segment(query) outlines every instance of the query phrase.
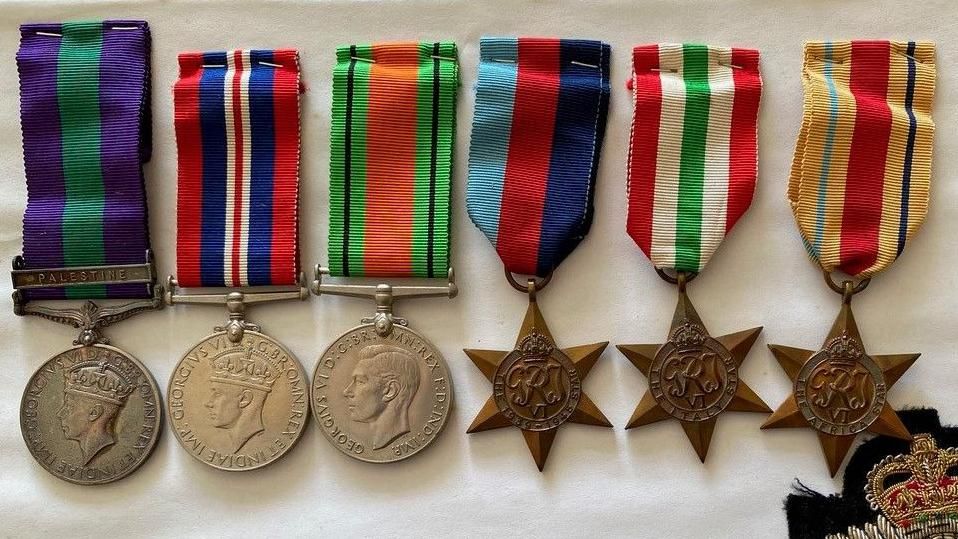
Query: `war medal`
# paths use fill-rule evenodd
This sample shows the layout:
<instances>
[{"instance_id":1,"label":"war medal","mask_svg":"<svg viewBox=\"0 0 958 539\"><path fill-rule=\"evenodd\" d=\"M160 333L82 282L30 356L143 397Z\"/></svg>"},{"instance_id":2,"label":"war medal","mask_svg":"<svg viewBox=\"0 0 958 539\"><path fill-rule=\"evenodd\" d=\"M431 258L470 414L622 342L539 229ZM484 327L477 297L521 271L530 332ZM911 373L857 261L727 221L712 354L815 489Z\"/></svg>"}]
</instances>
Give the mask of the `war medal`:
<instances>
[{"instance_id":1,"label":"war medal","mask_svg":"<svg viewBox=\"0 0 958 539\"><path fill-rule=\"evenodd\" d=\"M831 475L835 476L858 433L866 431L910 440L909 432L887 400L887 393L920 354L874 355L867 352L851 310L852 295L864 290L873 276L888 267L898 257L925 217L929 194L933 123L930 115L935 81L934 45L930 43L876 41L806 42L803 78L805 91L804 114L789 181L788 195L802 238L811 258L820 263L829 286L843 297L840 312L819 351L770 344L770 348L794 384L793 392L762 428L809 427L817 431ZM860 280L835 283L830 276L836 270Z\"/></svg>"},{"instance_id":2,"label":"war medal","mask_svg":"<svg viewBox=\"0 0 958 539\"><path fill-rule=\"evenodd\" d=\"M631 140L628 192L629 197L628 232L654 265L659 276L678 287L679 297L666 344L617 346L649 380L649 388L636 409L626 428L638 427L671 418L679 421L701 461L705 462L717 416L725 411L768 412L772 410L740 379L739 368L761 331L760 327L718 337L711 337L686 293L686 285L703 269L716 249L750 205L757 176L757 116L762 87L757 50L686 44L660 44L635 47L633 54L634 119Z\"/></svg>"},{"instance_id":3,"label":"war medal","mask_svg":"<svg viewBox=\"0 0 958 539\"><path fill-rule=\"evenodd\" d=\"M174 432L181 445L197 460L221 470L238 471L260 468L283 456L300 438L308 417L308 380L299 362L289 350L245 319L246 304L308 298L305 277L299 272L297 212L298 206L300 133L299 114L300 74L298 52L285 49L180 54L180 77L174 88L175 126L178 152L177 245L177 279L170 277L166 303L226 304L229 321L190 349L178 363L169 382L167 406ZM178 286L229 288L221 294L179 294Z\"/></svg>"},{"instance_id":4,"label":"war medal","mask_svg":"<svg viewBox=\"0 0 958 539\"><path fill-rule=\"evenodd\" d=\"M608 342L560 349L547 326L537 304L537 293L550 281L553 271L587 234L591 224L594 187L609 98L609 45L597 41L530 38L483 38L480 43L480 64L470 156L467 202L470 217L496 248L504 264L510 285L529 296L529 305L514 347L512 351L464 350L493 385L493 392L467 431L471 433L509 426L520 428L539 470L543 469L558 428L566 422L611 427L607 419L583 390L582 384ZM515 281L513 273L535 276L522 285Z\"/></svg>"},{"instance_id":5,"label":"war medal","mask_svg":"<svg viewBox=\"0 0 958 539\"><path fill-rule=\"evenodd\" d=\"M108 483L131 474L148 458L158 439L162 419L159 390L149 371L133 356L109 344L101 332L105 327L145 311L162 308L162 288L155 286L155 272L150 247L142 165L150 156L149 87L149 27L143 21L100 21L23 25L17 60L20 76L23 143L28 200L24 217L23 254L13 262L14 313L35 316L73 326L81 331L73 347L47 360L32 376L21 399L20 420L23 437L32 455L44 469L61 479L83 485ZM36 300L135 299L126 304L105 306L87 300L79 309L39 305Z\"/></svg>"},{"instance_id":6,"label":"war medal","mask_svg":"<svg viewBox=\"0 0 958 539\"><path fill-rule=\"evenodd\" d=\"M450 373L441 353L426 338L407 326L406 320L393 316L392 303L400 297L455 297L457 293L449 258L450 232L450 188L455 127L455 106L459 77L456 45L450 42L407 42L339 47L334 71L331 146L329 268L317 266L313 293L374 299L377 313L335 340L318 359L311 388L312 412L322 433L335 448L351 457L368 462L383 463L398 461L419 453L437 438L448 418L453 395ZM448 279L444 285L410 285L331 283L328 276L340 277Z\"/></svg>"}]
</instances>

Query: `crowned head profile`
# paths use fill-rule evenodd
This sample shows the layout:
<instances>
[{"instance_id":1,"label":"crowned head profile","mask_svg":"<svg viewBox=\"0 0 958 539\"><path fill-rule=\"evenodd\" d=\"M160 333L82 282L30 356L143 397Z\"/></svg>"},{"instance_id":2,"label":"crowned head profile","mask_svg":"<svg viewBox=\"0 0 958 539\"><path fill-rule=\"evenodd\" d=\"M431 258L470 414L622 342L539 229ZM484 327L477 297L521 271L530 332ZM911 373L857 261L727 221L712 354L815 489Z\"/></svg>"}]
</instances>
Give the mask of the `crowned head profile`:
<instances>
[{"instance_id":1,"label":"crowned head profile","mask_svg":"<svg viewBox=\"0 0 958 539\"><path fill-rule=\"evenodd\" d=\"M104 449L116 443L115 425L117 417L136 386L137 374L126 370L122 365L107 361L93 360L78 363L64 371L64 387L63 402L57 413L64 437L77 443L81 452L83 466L87 465Z\"/></svg>"},{"instance_id":2,"label":"crowned head profile","mask_svg":"<svg viewBox=\"0 0 958 539\"><path fill-rule=\"evenodd\" d=\"M260 353L250 347L240 349L232 348L212 357L210 361L209 395L205 405L210 423L215 428L224 430L227 434L231 453L236 453L255 435L265 430L263 422L263 411L269 395L281 373L281 367L265 354Z\"/></svg>"}]
</instances>

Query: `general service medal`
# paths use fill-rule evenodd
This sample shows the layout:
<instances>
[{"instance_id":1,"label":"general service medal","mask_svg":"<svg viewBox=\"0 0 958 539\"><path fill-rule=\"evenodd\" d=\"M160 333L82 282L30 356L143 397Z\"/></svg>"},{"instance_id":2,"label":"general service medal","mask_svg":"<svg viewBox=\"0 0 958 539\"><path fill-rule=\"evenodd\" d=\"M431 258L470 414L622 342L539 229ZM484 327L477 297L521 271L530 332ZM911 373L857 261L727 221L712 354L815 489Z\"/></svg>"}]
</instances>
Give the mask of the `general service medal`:
<instances>
[{"instance_id":1,"label":"general service medal","mask_svg":"<svg viewBox=\"0 0 958 539\"><path fill-rule=\"evenodd\" d=\"M102 484L122 478L136 470L148 457L156 444L161 428L161 409L160 393L149 371L136 359L115 347L98 343L87 346L80 345L52 357L35 372L28 383L21 400L20 419L23 437L35 459L49 472L62 479L82 485Z\"/></svg>"},{"instance_id":2,"label":"general service medal","mask_svg":"<svg viewBox=\"0 0 958 539\"><path fill-rule=\"evenodd\" d=\"M304 300L309 296L298 262L299 114L300 71L298 53L292 49L186 53L179 56L180 76L174 88L175 122L179 162L178 201L177 280L170 276L166 298L167 304L225 304L230 320L188 351L175 367L168 386L167 406L176 438L192 457L219 470L242 471L260 468L285 455L300 438L308 418L308 380L300 363L288 349L244 318L247 304L295 299ZM231 290L218 294L179 294L178 287L225 287Z\"/></svg>"},{"instance_id":3,"label":"general service medal","mask_svg":"<svg viewBox=\"0 0 958 539\"><path fill-rule=\"evenodd\" d=\"M629 209L627 231L652 262L659 275L678 287L679 297L666 343L659 345L621 345L617 347L648 378L649 388L626 427L635 428L671 418L679 421L701 461L705 461L718 415L726 411L771 412L765 403L740 379L739 368L761 331L760 327L712 338L687 295L686 285L698 274L750 204L757 176L757 115L762 86L757 50L688 44L655 44L636 47L633 52L633 89L634 114L628 180Z\"/></svg>"},{"instance_id":4,"label":"general service medal","mask_svg":"<svg viewBox=\"0 0 958 539\"><path fill-rule=\"evenodd\" d=\"M513 287L529 296L529 307L512 351L464 350L493 385L493 392L467 431L471 433L513 425L521 430L539 471L543 469L558 428L568 422L608 427L612 426L584 391L582 383L608 343L602 343L559 349L538 308L537 293L550 281L552 272L588 233L592 218L592 201L609 96L609 46L599 41L524 38L483 38L480 43L480 61L472 139L470 147L467 205L471 219L494 245L505 266L506 275ZM537 276L523 286L515 281L513 273Z\"/></svg>"},{"instance_id":5,"label":"general service medal","mask_svg":"<svg viewBox=\"0 0 958 539\"><path fill-rule=\"evenodd\" d=\"M806 42L803 75L805 90L804 115L789 181L788 196L807 252L822 268L827 284L843 297L840 312L819 351L776 345L769 346L793 384L793 390L762 428L809 427L818 433L831 476L836 474L860 431L908 439L912 438L887 399L888 392L920 354L874 355L867 352L851 309L852 296L864 290L871 278L894 262L923 222L927 209L934 124L931 117L935 72L934 43L875 41ZM836 270L858 279L834 283L830 274Z\"/></svg>"},{"instance_id":6,"label":"general service medal","mask_svg":"<svg viewBox=\"0 0 958 539\"><path fill-rule=\"evenodd\" d=\"M444 358L430 342L391 313L394 300L401 297L456 296L457 290L449 263L450 229L450 188L454 142L456 93L459 82L457 50L453 42L409 42L340 46L334 71L331 144L329 268L316 267L315 293L369 298L377 302L377 314L338 338L317 360L310 397L317 425L330 443L346 455L368 462L389 463L418 454L435 440L446 423L452 403L452 381ZM327 277L448 278L444 285L401 286L331 283Z\"/></svg>"},{"instance_id":7,"label":"general service medal","mask_svg":"<svg viewBox=\"0 0 958 539\"><path fill-rule=\"evenodd\" d=\"M42 317L81 330L74 347L50 358L31 376L20 404L21 432L29 450L42 467L60 479L83 485L108 483L129 475L145 462L157 442L162 422L159 392L149 371L131 355L109 344L101 330L135 314L163 307L150 249L142 166L150 151L149 94L149 27L143 21L97 21L23 25L17 59L20 73L24 159L28 201L24 218L23 255L13 261L14 310L17 315ZM121 305L99 305L89 300L78 308L40 306L38 299L135 299Z\"/></svg>"}]
</instances>

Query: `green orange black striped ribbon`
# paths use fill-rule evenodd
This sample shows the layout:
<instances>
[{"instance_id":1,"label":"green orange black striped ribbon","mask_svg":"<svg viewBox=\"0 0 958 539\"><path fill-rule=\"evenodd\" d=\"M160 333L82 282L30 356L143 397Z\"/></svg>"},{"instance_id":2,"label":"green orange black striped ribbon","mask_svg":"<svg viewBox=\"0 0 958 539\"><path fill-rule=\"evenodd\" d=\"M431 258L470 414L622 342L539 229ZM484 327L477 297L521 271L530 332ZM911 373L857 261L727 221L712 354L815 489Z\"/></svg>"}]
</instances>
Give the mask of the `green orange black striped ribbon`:
<instances>
[{"instance_id":1,"label":"green orange black striped ribbon","mask_svg":"<svg viewBox=\"0 0 958 539\"><path fill-rule=\"evenodd\" d=\"M885 269L899 256L908 240L917 232L928 210L934 125L930 115L935 83L935 47L932 43L874 41L807 42L803 72L804 114L789 181L788 196L808 253L827 271L840 270L850 275L868 277Z\"/></svg>"},{"instance_id":2,"label":"green orange black striped ribbon","mask_svg":"<svg viewBox=\"0 0 958 539\"><path fill-rule=\"evenodd\" d=\"M334 70L331 145L329 260L331 274L339 276L422 277L445 276L449 265L450 222L450 184L455 125L455 100L459 80L456 44L449 42L407 42L383 44L343 46L337 49L337 64Z\"/></svg>"}]
</instances>

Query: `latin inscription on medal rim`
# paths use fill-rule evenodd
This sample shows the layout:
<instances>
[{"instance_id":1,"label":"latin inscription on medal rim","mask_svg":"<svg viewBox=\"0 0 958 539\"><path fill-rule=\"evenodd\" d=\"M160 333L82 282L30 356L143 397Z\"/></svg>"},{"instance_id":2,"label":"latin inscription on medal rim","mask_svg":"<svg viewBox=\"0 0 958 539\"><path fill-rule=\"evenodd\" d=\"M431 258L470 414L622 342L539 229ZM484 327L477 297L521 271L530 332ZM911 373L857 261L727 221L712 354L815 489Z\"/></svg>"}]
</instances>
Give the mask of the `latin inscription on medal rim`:
<instances>
[{"instance_id":1,"label":"latin inscription on medal rim","mask_svg":"<svg viewBox=\"0 0 958 539\"><path fill-rule=\"evenodd\" d=\"M300 438L308 417L308 380L298 360L280 343L258 332L246 330L240 343L231 343L225 332L215 333L194 346L178 363L170 379L167 397L167 408L173 430L178 440L191 456L208 465L227 471L243 471L263 467L284 455Z\"/></svg>"},{"instance_id":2,"label":"latin inscription on medal rim","mask_svg":"<svg viewBox=\"0 0 958 539\"><path fill-rule=\"evenodd\" d=\"M364 324L347 332L330 345L319 359L314 371L311 389L312 411L318 426L328 441L342 453L366 462L385 463L401 460L418 453L435 440L447 422L453 395L452 383L447 364L437 349L414 330L394 324L391 333L383 338L372 324Z\"/></svg>"},{"instance_id":3,"label":"latin inscription on medal rim","mask_svg":"<svg viewBox=\"0 0 958 539\"><path fill-rule=\"evenodd\" d=\"M32 455L47 471L64 480L83 485L108 483L127 476L140 466L150 455L158 438L162 421L159 390L148 370L134 358L112 346L97 344L90 346L78 346L52 357L35 372L25 388L20 407L20 420L22 435Z\"/></svg>"},{"instance_id":4,"label":"latin inscription on medal rim","mask_svg":"<svg viewBox=\"0 0 958 539\"><path fill-rule=\"evenodd\" d=\"M493 382L493 395L499 411L516 426L526 431L544 431L553 429L564 423L575 412L581 393L581 379L572 361L554 346L549 338L533 330L522 341L517 348L508 354L498 366Z\"/></svg>"},{"instance_id":5,"label":"latin inscription on medal rim","mask_svg":"<svg viewBox=\"0 0 958 539\"><path fill-rule=\"evenodd\" d=\"M702 421L716 416L726 408L734 396L738 386L738 376L737 367L731 353L700 326L687 320L683 325L675 329L667 342L659 349L651 365L649 378L650 390L660 407L672 416L683 421Z\"/></svg>"},{"instance_id":6,"label":"latin inscription on medal rim","mask_svg":"<svg viewBox=\"0 0 958 539\"><path fill-rule=\"evenodd\" d=\"M795 396L799 409L812 428L825 433L839 436L856 434L865 430L877 419L885 405L887 389L880 367L865 353L861 343L845 333L825 343L824 347L805 362L795 382Z\"/></svg>"}]
</instances>

